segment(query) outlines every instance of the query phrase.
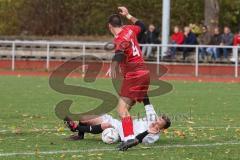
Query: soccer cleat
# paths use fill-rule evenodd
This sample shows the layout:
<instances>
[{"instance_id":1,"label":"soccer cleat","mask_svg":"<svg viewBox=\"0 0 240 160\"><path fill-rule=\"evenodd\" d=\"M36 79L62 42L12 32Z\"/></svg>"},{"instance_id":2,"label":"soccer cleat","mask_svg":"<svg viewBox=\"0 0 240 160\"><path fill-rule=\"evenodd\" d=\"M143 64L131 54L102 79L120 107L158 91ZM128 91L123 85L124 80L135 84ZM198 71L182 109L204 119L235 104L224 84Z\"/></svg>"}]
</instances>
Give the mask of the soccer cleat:
<instances>
[{"instance_id":1,"label":"soccer cleat","mask_svg":"<svg viewBox=\"0 0 240 160\"><path fill-rule=\"evenodd\" d=\"M79 139L84 139L84 132L78 132ZM85 126L85 124L84 124L80 122L79 122L78 126Z\"/></svg>"},{"instance_id":2,"label":"soccer cleat","mask_svg":"<svg viewBox=\"0 0 240 160\"><path fill-rule=\"evenodd\" d=\"M83 139L84 139L84 132L78 132L78 135L80 140Z\"/></svg>"},{"instance_id":3,"label":"soccer cleat","mask_svg":"<svg viewBox=\"0 0 240 160\"><path fill-rule=\"evenodd\" d=\"M77 124L72 120L68 117L67 116L64 120L64 124L73 132L76 132L77 130Z\"/></svg>"},{"instance_id":4,"label":"soccer cleat","mask_svg":"<svg viewBox=\"0 0 240 160\"><path fill-rule=\"evenodd\" d=\"M80 138L79 135L72 135L67 138L66 139L66 140L75 141L82 140L81 136Z\"/></svg>"},{"instance_id":5,"label":"soccer cleat","mask_svg":"<svg viewBox=\"0 0 240 160\"><path fill-rule=\"evenodd\" d=\"M131 139L125 142L121 142L121 143L117 148L121 151L126 151L130 148L139 144L139 141L136 139Z\"/></svg>"}]
</instances>

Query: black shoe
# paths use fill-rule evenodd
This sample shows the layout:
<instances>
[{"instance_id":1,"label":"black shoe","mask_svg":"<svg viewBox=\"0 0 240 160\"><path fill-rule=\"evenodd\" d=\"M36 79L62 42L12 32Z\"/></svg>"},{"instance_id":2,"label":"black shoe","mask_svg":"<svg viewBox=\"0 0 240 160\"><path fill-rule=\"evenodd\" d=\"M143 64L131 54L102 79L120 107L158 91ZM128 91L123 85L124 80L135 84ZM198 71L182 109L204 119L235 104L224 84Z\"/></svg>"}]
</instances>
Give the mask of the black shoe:
<instances>
[{"instance_id":1,"label":"black shoe","mask_svg":"<svg viewBox=\"0 0 240 160\"><path fill-rule=\"evenodd\" d=\"M139 144L139 141L136 139L131 139L125 142L121 142L121 143L117 148L121 151L126 151L130 148Z\"/></svg>"},{"instance_id":2,"label":"black shoe","mask_svg":"<svg viewBox=\"0 0 240 160\"><path fill-rule=\"evenodd\" d=\"M80 139L84 139L84 132L78 132L78 135ZM79 122L78 126L86 126L86 125L80 122Z\"/></svg>"},{"instance_id":3,"label":"black shoe","mask_svg":"<svg viewBox=\"0 0 240 160\"><path fill-rule=\"evenodd\" d=\"M77 130L77 124L72 120L68 117L67 116L64 120L64 124L73 132L76 132Z\"/></svg>"},{"instance_id":4,"label":"black shoe","mask_svg":"<svg viewBox=\"0 0 240 160\"><path fill-rule=\"evenodd\" d=\"M65 139L71 141L75 141L82 140L81 136L80 138L79 135L72 135L67 138Z\"/></svg>"},{"instance_id":5,"label":"black shoe","mask_svg":"<svg viewBox=\"0 0 240 160\"><path fill-rule=\"evenodd\" d=\"M80 140L84 139L84 132L78 132L78 135Z\"/></svg>"}]
</instances>

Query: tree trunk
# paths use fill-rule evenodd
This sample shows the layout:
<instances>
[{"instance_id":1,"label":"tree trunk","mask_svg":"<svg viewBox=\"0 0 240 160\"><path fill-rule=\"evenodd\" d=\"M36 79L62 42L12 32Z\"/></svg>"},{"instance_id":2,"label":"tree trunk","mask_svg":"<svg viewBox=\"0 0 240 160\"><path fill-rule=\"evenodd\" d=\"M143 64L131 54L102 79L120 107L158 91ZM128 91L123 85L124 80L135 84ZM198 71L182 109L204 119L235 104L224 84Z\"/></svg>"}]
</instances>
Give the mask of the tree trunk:
<instances>
[{"instance_id":1,"label":"tree trunk","mask_svg":"<svg viewBox=\"0 0 240 160\"><path fill-rule=\"evenodd\" d=\"M219 25L219 13L220 9L219 4L219 0L205 0L205 22L204 22L206 26L208 26L210 31L211 31L216 27Z\"/></svg>"}]
</instances>

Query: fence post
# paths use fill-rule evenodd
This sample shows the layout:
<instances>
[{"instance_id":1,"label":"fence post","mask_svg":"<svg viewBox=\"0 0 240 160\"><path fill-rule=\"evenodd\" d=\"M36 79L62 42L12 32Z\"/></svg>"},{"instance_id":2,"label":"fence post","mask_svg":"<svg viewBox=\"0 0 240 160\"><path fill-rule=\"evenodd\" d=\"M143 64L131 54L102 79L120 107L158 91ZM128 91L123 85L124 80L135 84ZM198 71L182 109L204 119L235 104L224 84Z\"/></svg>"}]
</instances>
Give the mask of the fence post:
<instances>
[{"instance_id":1,"label":"fence post","mask_svg":"<svg viewBox=\"0 0 240 160\"><path fill-rule=\"evenodd\" d=\"M47 51L46 64L46 68L48 72L49 70L49 68L50 64L49 66L50 54L50 43L48 41L47 46Z\"/></svg>"},{"instance_id":2,"label":"fence post","mask_svg":"<svg viewBox=\"0 0 240 160\"><path fill-rule=\"evenodd\" d=\"M195 76L198 77L199 75L199 48L200 47L196 46L196 52L195 56L196 54L195 59Z\"/></svg>"},{"instance_id":3,"label":"fence post","mask_svg":"<svg viewBox=\"0 0 240 160\"><path fill-rule=\"evenodd\" d=\"M158 44L157 49L157 74L158 76L160 72L159 68L160 60L160 46Z\"/></svg>"},{"instance_id":4,"label":"fence post","mask_svg":"<svg viewBox=\"0 0 240 160\"><path fill-rule=\"evenodd\" d=\"M238 78L238 48L236 45L234 48L234 53L233 54L235 58L235 78Z\"/></svg>"},{"instance_id":5,"label":"fence post","mask_svg":"<svg viewBox=\"0 0 240 160\"><path fill-rule=\"evenodd\" d=\"M83 57L82 70L82 77L86 76L85 75L85 58L86 52L85 54L86 50L86 46L87 45L83 44Z\"/></svg>"},{"instance_id":6,"label":"fence post","mask_svg":"<svg viewBox=\"0 0 240 160\"><path fill-rule=\"evenodd\" d=\"M12 65L11 68L13 72L15 69L15 53L16 45L14 41L12 44Z\"/></svg>"}]
</instances>

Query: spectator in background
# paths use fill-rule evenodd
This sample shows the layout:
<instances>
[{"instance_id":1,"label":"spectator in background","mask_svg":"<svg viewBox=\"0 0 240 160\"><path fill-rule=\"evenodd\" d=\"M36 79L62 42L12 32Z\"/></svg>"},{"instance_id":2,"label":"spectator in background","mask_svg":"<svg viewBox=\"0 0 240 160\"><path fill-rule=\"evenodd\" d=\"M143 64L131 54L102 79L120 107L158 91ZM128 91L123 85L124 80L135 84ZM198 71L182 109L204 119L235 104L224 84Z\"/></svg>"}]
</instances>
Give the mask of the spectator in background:
<instances>
[{"instance_id":1,"label":"spectator in background","mask_svg":"<svg viewBox=\"0 0 240 160\"><path fill-rule=\"evenodd\" d=\"M211 45L220 45L221 41L221 36L220 31L218 27L217 26L214 30L214 33L211 39L210 44ZM217 60L219 57L219 48L217 48L209 47L208 49L207 47L207 52L211 55L212 59Z\"/></svg>"},{"instance_id":2,"label":"spectator in background","mask_svg":"<svg viewBox=\"0 0 240 160\"><path fill-rule=\"evenodd\" d=\"M231 32L230 28L226 26L224 28L224 33L222 35L221 40L221 44L219 45L224 46L229 46L233 45L233 40L234 36ZM221 49L223 50L224 59L227 59L228 57L228 53L229 49L225 48Z\"/></svg>"},{"instance_id":3,"label":"spectator in background","mask_svg":"<svg viewBox=\"0 0 240 160\"><path fill-rule=\"evenodd\" d=\"M148 32L147 30L144 42L147 44L154 44L159 43L158 36L159 36L159 32L158 32L153 24L150 24L148 28ZM152 46L144 46L142 49L143 55L147 57L148 59L151 56L153 48Z\"/></svg>"},{"instance_id":4,"label":"spectator in background","mask_svg":"<svg viewBox=\"0 0 240 160\"><path fill-rule=\"evenodd\" d=\"M187 26L187 27L184 28L184 43L182 44L187 45L195 45L197 44L197 40L196 36L192 31L191 33L191 28ZM183 50L183 59L184 61L189 54L189 52L193 51L195 49L193 48L189 48L185 47L181 50Z\"/></svg>"},{"instance_id":5,"label":"spectator in background","mask_svg":"<svg viewBox=\"0 0 240 160\"><path fill-rule=\"evenodd\" d=\"M173 35L172 33L170 44L180 45L183 44L184 40L184 34L183 34L178 26L175 26L173 30ZM176 53L177 49L177 47L170 47L167 53L167 56L170 58L175 58Z\"/></svg>"},{"instance_id":6,"label":"spectator in background","mask_svg":"<svg viewBox=\"0 0 240 160\"><path fill-rule=\"evenodd\" d=\"M209 45L211 40L211 35L209 31L208 30L207 26L203 26L202 29L202 34L199 36L198 41L200 45ZM204 47L200 47L199 50L199 60L202 61L200 60L205 60L207 57L207 51L205 50L208 50Z\"/></svg>"}]
</instances>

